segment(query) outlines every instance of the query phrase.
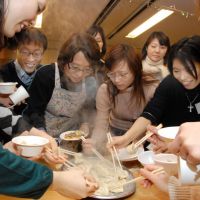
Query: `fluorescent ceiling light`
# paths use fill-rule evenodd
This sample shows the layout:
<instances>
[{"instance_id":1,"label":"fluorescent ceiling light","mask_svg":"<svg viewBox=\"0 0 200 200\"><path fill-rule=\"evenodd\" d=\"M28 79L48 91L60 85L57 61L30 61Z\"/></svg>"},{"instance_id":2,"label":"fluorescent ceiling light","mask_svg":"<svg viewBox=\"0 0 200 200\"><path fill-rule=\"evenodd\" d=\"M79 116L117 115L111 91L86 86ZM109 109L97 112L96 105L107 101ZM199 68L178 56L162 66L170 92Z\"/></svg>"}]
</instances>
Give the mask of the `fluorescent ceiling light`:
<instances>
[{"instance_id":1,"label":"fluorescent ceiling light","mask_svg":"<svg viewBox=\"0 0 200 200\"><path fill-rule=\"evenodd\" d=\"M134 38L138 36L155 25L169 16L174 13L174 11L165 9L162 9L159 11L147 20L132 31L125 37L131 38Z\"/></svg>"},{"instance_id":2,"label":"fluorescent ceiling light","mask_svg":"<svg viewBox=\"0 0 200 200\"><path fill-rule=\"evenodd\" d=\"M42 26L42 23L43 13L42 13L38 15L37 16L34 27L39 28L43 27Z\"/></svg>"}]
</instances>

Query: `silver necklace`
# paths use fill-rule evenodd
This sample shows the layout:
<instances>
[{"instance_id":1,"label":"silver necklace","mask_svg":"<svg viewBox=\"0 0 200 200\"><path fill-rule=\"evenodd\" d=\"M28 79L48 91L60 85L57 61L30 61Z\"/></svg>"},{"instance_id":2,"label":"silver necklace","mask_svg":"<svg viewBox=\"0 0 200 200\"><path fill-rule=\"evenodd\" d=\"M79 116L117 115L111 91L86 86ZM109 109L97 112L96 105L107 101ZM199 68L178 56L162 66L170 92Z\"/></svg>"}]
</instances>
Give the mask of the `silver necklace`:
<instances>
[{"instance_id":1,"label":"silver necklace","mask_svg":"<svg viewBox=\"0 0 200 200\"><path fill-rule=\"evenodd\" d=\"M192 109L195 107L193 106L192 105L199 95L199 94L196 95L192 101L191 102L186 92L186 96L189 102L189 107L188 105L189 112L192 112Z\"/></svg>"}]
</instances>

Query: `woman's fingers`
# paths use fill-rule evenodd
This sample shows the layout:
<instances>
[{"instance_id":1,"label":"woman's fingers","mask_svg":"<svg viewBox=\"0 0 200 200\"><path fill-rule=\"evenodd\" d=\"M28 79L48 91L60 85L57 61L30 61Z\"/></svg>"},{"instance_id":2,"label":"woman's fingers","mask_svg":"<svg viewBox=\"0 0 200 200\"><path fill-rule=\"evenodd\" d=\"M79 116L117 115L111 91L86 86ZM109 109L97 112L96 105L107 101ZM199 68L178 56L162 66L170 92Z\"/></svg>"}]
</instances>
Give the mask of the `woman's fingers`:
<instances>
[{"instance_id":1,"label":"woman's fingers","mask_svg":"<svg viewBox=\"0 0 200 200\"><path fill-rule=\"evenodd\" d=\"M85 177L87 191L89 195L91 195L97 190L99 186L96 181L92 176L88 175L85 175L84 173L84 179Z\"/></svg>"},{"instance_id":2,"label":"woman's fingers","mask_svg":"<svg viewBox=\"0 0 200 200\"><path fill-rule=\"evenodd\" d=\"M63 155L60 155L56 152L51 151L53 150L46 148L48 149L45 149L43 154L43 158L47 163L52 164L61 164L65 162L67 158L67 157Z\"/></svg>"}]
</instances>

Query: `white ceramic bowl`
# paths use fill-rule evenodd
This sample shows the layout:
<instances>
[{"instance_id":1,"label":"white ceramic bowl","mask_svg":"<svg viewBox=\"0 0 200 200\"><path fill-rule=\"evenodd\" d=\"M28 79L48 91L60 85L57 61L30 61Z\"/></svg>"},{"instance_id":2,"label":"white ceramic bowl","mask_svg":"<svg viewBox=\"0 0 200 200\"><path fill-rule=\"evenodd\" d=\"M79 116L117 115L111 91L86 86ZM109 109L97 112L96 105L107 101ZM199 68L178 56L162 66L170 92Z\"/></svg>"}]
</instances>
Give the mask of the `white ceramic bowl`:
<instances>
[{"instance_id":1,"label":"white ceramic bowl","mask_svg":"<svg viewBox=\"0 0 200 200\"><path fill-rule=\"evenodd\" d=\"M159 154L154 154L153 157L154 163L158 165L162 166L169 175L177 175L178 171L178 159L176 155L172 154L167 154L161 153Z\"/></svg>"},{"instance_id":2,"label":"white ceramic bowl","mask_svg":"<svg viewBox=\"0 0 200 200\"><path fill-rule=\"evenodd\" d=\"M179 128L179 126L173 126L171 127L167 127L159 129L158 132L159 137L166 142L170 142L174 140L178 132Z\"/></svg>"},{"instance_id":3,"label":"white ceramic bowl","mask_svg":"<svg viewBox=\"0 0 200 200\"><path fill-rule=\"evenodd\" d=\"M143 152L138 155L138 160L143 166L149 164L154 164L154 162L153 158L154 152L152 151L145 151Z\"/></svg>"},{"instance_id":4,"label":"white ceramic bowl","mask_svg":"<svg viewBox=\"0 0 200 200\"><path fill-rule=\"evenodd\" d=\"M38 156L42 151L44 147L49 141L48 139L38 136L19 136L12 139L12 142L17 145L17 149L18 147L21 151L21 155L25 157L29 157Z\"/></svg>"},{"instance_id":5,"label":"white ceramic bowl","mask_svg":"<svg viewBox=\"0 0 200 200\"><path fill-rule=\"evenodd\" d=\"M0 85L0 94L11 94L15 92L16 87L17 83L15 82L1 82Z\"/></svg>"},{"instance_id":6,"label":"white ceramic bowl","mask_svg":"<svg viewBox=\"0 0 200 200\"><path fill-rule=\"evenodd\" d=\"M184 160L180 157L178 159L179 162L178 163L179 167L178 168L178 174L179 180L182 185L200 185L199 170L200 172L200 165L192 165L186 162L188 161Z\"/></svg>"}]
</instances>

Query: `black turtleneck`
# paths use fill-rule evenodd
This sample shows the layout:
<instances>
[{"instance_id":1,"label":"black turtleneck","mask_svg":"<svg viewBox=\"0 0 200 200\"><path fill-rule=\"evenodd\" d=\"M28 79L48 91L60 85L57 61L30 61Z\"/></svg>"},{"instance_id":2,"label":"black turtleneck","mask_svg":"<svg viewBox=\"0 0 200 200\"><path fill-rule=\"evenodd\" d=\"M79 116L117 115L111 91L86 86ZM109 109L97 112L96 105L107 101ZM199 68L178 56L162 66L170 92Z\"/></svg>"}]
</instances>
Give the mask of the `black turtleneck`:
<instances>
[{"instance_id":1,"label":"black turtleneck","mask_svg":"<svg viewBox=\"0 0 200 200\"><path fill-rule=\"evenodd\" d=\"M189 90L185 89L182 84L177 81L173 76L169 75L162 81L156 90L154 96L147 105L144 110L141 116L142 116L148 119L153 123L151 124L157 124L162 123L164 127L169 126L176 126L186 122L200 121L200 114L198 114L195 104L196 104L200 103L200 86L199 84L196 88ZM191 113L188 107L190 104L191 101L193 108Z\"/></svg>"}]
</instances>

